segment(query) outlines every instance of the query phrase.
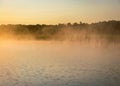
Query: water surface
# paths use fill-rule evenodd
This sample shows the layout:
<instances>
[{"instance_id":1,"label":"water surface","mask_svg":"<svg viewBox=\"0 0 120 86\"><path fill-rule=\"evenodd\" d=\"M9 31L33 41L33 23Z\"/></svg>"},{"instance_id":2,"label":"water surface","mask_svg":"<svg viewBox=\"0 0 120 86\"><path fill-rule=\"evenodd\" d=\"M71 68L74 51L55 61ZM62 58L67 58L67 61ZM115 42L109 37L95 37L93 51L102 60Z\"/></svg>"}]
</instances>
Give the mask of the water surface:
<instances>
[{"instance_id":1,"label":"water surface","mask_svg":"<svg viewBox=\"0 0 120 86\"><path fill-rule=\"evenodd\" d=\"M118 43L99 43L94 42L90 43L70 42L40 41L0 41L0 86L119 86L120 84L120 44Z\"/></svg>"}]
</instances>

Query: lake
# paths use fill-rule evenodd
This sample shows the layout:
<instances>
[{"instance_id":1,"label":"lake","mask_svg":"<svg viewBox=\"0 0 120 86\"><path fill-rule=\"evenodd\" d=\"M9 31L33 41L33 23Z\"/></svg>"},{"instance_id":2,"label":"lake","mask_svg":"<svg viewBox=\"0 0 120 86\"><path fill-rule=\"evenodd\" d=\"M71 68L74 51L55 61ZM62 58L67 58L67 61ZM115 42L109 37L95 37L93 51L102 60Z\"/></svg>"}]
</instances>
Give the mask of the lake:
<instances>
[{"instance_id":1,"label":"lake","mask_svg":"<svg viewBox=\"0 0 120 86\"><path fill-rule=\"evenodd\" d=\"M91 42L80 42L60 41L9 41L3 40L5 41L0 41L0 86L120 86L120 43L98 42L95 41Z\"/></svg>"}]
</instances>

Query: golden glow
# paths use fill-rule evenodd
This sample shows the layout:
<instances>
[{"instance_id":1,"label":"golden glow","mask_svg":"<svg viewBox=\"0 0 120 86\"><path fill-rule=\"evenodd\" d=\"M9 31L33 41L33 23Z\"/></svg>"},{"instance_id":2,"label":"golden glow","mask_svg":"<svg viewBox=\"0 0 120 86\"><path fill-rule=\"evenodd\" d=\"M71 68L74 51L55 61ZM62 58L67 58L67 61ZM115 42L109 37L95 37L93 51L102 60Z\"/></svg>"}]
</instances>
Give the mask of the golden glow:
<instances>
[{"instance_id":1,"label":"golden glow","mask_svg":"<svg viewBox=\"0 0 120 86\"><path fill-rule=\"evenodd\" d=\"M39 24L37 23L41 24L45 23L46 24L53 24L62 23L73 22L77 22L81 21L90 23L93 22L107 20L120 20L120 12L118 11L120 7L119 4L120 3L119 0L113 0L115 1L109 0L90 0L92 1L88 0L11 0L1 0L0 3L0 23L3 24Z\"/></svg>"}]
</instances>

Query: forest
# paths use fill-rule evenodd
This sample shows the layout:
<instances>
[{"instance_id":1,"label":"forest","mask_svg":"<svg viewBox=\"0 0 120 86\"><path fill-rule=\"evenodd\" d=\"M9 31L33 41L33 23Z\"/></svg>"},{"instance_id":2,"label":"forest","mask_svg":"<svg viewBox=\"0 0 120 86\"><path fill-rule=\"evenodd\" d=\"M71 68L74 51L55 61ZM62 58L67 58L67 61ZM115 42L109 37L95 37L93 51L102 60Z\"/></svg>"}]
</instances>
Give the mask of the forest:
<instances>
[{"instance_id":1,"label":"forest","mask_svg":"<svg viewBox=\"0 0 120 86\"><path fill-rule=\"evenodd\" d=\"M8 39L12 38L21 40L22 39L26 39L45 40L78 40L80 41L84 39L84 40L99 39L104 39L118 41L120 40L120 21L112 20L110 21L104 21L95 23L91 23L91 24L79 22L80 23L72 23L62 24L62 23L55 25L38 24L34 25L30 25L16 24L15 25L11 24L6 24L8 25L1 24L0 27L0 39Z\"/></svg>"}]
</instances>

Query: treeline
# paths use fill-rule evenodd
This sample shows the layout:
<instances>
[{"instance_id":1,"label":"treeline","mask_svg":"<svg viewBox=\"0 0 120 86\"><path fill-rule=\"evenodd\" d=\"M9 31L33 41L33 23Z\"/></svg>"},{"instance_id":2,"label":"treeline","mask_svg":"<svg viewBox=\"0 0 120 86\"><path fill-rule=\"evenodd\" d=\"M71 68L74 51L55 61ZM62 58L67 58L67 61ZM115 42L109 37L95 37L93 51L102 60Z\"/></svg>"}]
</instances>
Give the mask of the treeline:
<instances>
[{"instance_id":1,"label":"treeline","mask_svg":"<svg viewBox=\"0 0 120 86\"><path fill-rule=\"evenodd\" d=\"M20 24L14 25L10 24L6 25L0 25L0 34L1 38L4 34L8 35L12 35L11 34L21 38L21 37L25 38L23 37L27 37L29 38L30 36L34 38L35 39L62 39L69 37L67 38L72 37L71 39L72 39L74 35L74 38L80 39L81 37L86 38L95 37L93 36L99 35L99 37L101 37L105 36L111 39L112 37L113 39L118 38L119 40L120 36L120 21L117 21L113 20L111 21L106 21L95 23L90 24L86 23L81 23L83 22L77 23L72 23L74 24L69 23L65 24L51 25L41 24L43 25L38 24L34 25L24 25Z\"/></svg>"}]
</instances>

